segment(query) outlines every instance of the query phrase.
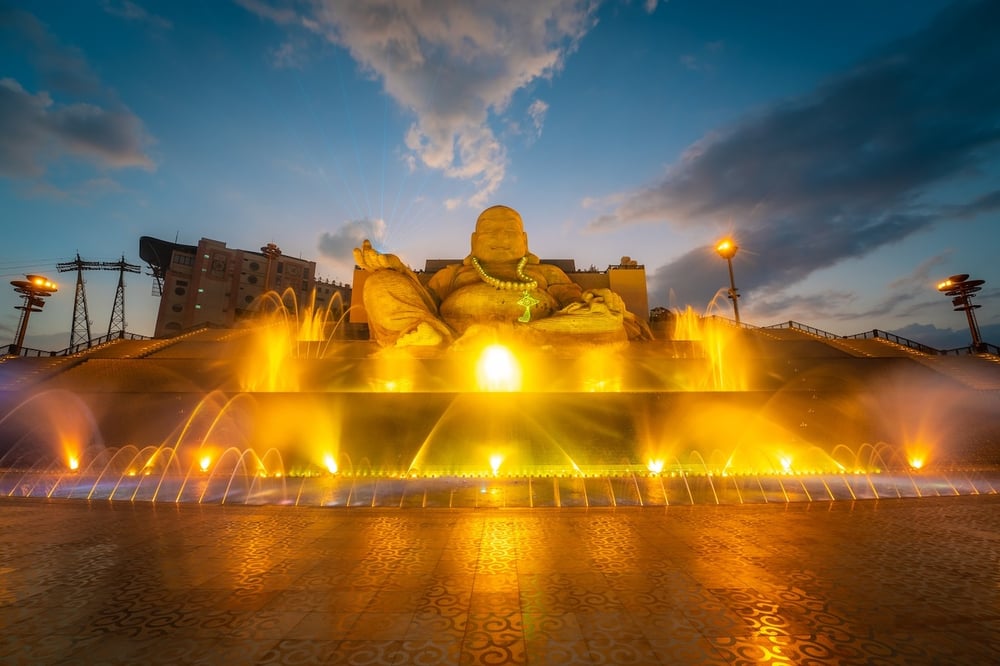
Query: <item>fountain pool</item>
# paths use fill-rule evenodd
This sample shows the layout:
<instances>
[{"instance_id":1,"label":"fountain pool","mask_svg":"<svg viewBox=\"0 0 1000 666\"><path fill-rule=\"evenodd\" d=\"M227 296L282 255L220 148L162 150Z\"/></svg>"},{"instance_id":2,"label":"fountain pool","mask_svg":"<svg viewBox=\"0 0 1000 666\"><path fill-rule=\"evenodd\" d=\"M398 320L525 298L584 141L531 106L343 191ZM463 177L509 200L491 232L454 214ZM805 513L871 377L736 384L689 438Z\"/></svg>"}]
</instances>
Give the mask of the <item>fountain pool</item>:
<instances>
[{"instance_id":1,"label":"fountain pool","mask_svg":"<svg viewBox=\"0 0 1000 666\"><path fill-rule=\"evenodd\" d=\"M383 350L366 341L336 339L336 326L312 312L300 318L283 311L242 330L199 330L168 341L122 341L86 353L0 394L0 495L51 499L366 507L541 507L812 502L996 493L999 487L997 392L972 389L915 354L888 347L857 353L800 331L745 328L714 318L681 315L670 339L618 348L521 348L493 338L472 341L442 352ZM23 378L34 369L19 358L4 365Z\"/></svg>"}]
</instances>

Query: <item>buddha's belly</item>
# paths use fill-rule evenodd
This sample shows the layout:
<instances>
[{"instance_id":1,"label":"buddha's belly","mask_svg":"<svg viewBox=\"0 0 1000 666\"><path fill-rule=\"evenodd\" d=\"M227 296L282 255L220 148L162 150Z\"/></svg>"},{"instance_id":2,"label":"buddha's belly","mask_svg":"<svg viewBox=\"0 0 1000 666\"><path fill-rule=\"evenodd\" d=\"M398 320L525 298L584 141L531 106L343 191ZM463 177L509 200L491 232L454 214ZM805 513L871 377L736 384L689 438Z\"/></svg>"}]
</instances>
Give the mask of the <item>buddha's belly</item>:
<instances>
[{"instance_id":1,"label":"buddha's belly","mask_svg":"<svg viewBox=\"0 0 1000 666\"><path fill-rule=\"evenodd\" d=\"M473 324L496 322L513 322L523 317L526 311L526 305L518 302L524 298L524 292L520 290L500 290L484 283L463 286L450 294L440 306L440 312L443 319L460 333ZM547 292L537 289L528 292L533 299L539 302L529 305L530 319L534 320L547 317L557 310L558 304Z\"/></svg>"}]
</instances>

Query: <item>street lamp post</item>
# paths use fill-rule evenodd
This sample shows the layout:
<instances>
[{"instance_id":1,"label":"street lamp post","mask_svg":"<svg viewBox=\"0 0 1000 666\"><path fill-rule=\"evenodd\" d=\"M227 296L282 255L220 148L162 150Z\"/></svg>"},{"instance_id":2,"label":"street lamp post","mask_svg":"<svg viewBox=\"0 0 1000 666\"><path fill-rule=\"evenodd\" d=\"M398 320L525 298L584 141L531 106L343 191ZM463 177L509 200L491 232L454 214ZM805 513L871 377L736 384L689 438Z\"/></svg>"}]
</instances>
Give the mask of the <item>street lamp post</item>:
<instances>
[{"instance_id":1,"label":"street lamp post","mask_svg":"<svg viewBox=\"0 0 1000 666\"><path fill-rule=\"evenodd\" d=\"M952 297L953 311L965 311L970 330L973 348L978 351L982 346L982 341L974 310L982 306L972 304L971 300L975 293L980 291L985 281L980 279L969 280L969 274L957 274L948 278L937 285L937 289L946 295Z\"/></svg>"},{"instance_id":2,"label":"street lamp post","mask_svg":"<svg viewBox=\"0 0 1000 666\"><path fill-rule=\"evenodd\" d=\"M264 292L270 291L271 287L271 282L273 265L281 255L281 249L274 243L269 243L261 248L261 252L267 259L265 279Z\"/></svg>"},{"instance_id":3,"label":"street lamp post","mask_svg":"<svg viewBox=\"0 0 1000 666\"><path fill-rule=\"evenodd\" d=\"M22 305L15 306L15 308L22 311L18 327L16 339L9 351L13 354L20 354L24 341L31 312L40 312L45 303L44 299L50 296L57 291L57 285L41 275L26 275L27 280L12 280L11 284L16 292L21 295L23 301Z\"/></svg>"},{"instance_id":4,"label":"street lamp post","mask_svg":"<svg viewBox=\"0 0 1000 666\"><path fill-rule=\"evenodd\" d=\"M715 248L718 254L727 260L730 280L730 288L728 292L728 296L733 302L735 320L738 325L740 324L740 318L738 306L739 293L735 284L734 274L732 260L739 248L731 239L723 239Z\"/></svg>"}]
</instances>

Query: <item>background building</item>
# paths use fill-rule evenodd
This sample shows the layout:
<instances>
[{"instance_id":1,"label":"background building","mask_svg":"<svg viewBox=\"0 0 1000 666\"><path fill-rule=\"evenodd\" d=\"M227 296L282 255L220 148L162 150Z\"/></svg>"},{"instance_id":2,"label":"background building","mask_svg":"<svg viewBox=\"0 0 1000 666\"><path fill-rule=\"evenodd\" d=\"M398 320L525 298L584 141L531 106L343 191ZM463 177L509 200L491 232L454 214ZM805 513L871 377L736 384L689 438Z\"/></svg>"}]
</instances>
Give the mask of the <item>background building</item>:
<instances>
[{"instance_id":1,"label":"background building","mask_svg":"<svg viewBox=\"0 0 1000 666\"><path fill-rule=\"evenodd\" d=\"M271 243L256 251L227 248L224 242L202 238L197 245L186 245L144 236L139 241L140 256L149 266L156 280L160 301L154 333L155 337L167 336L202 325L232 326L241 318L254 311L259 298L270 289L280 292L290 289L294 292L298 303L308 303L314 289L317 306L325 306L338 296L346 306L351 300L351 286L316 278L315 262L281 255L279 247Z\"/></svg>"}]
</instances>

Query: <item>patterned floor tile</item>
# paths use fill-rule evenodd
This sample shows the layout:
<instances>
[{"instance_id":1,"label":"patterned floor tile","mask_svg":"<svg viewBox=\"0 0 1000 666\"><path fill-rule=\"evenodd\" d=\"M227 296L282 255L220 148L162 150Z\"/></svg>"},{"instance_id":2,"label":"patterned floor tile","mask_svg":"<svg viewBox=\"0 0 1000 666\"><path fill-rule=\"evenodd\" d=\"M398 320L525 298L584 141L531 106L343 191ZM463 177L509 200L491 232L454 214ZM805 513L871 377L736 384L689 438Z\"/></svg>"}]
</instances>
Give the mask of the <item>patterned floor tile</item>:
<instances>
[{"instance_id":1,"label":"patterned floor tile","mask_svg":"<svg viewBox=\"0 0 1000 666\"><path fill-rule=\"evenodd\" d=\"M279 507L220 507L0 499L0 662L16 664L169 664L442 664L720 664L727 663L819 664L1000 663L1000 559L1000 496L982 496L915 500L832 502L822 505L512 510L440 509L299 510Z\"/></svg>"}]
</instances>

